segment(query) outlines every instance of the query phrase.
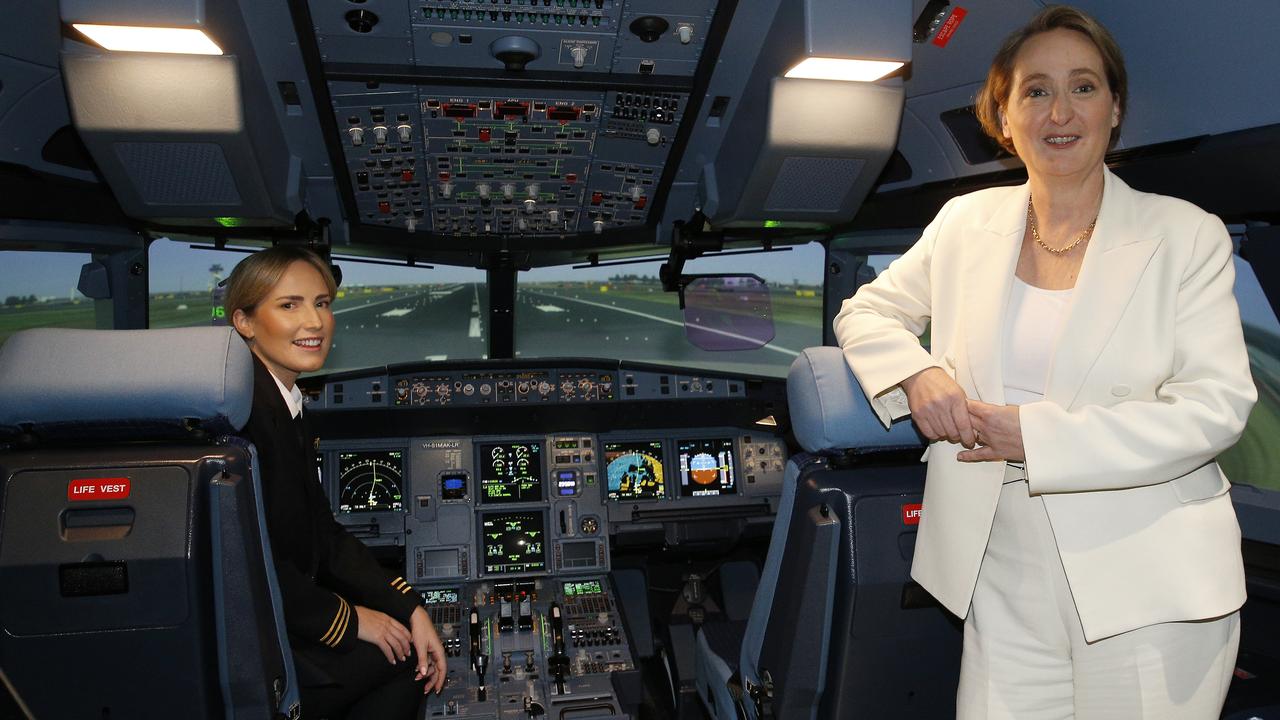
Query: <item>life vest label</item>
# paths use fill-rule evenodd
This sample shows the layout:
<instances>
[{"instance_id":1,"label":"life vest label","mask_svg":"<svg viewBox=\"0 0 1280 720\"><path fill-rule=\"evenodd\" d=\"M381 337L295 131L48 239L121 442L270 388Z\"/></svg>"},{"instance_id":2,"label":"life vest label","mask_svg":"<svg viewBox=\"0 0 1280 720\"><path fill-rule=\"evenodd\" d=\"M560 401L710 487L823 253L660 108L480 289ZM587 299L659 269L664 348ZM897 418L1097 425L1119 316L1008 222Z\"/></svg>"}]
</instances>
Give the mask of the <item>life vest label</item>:
<instances>
[{"instance_id":1,"label":"life vest label","mask_svg":"<svg viewBox=\"0 0 1280 720\"><path fill-rule=\"evenodd\" d=\"M918 525L922 515L922 504L917 503L913 504L906 504L901 506L903 525Z\"/></svg>"},{"instance_id":2,"label":"life vest label","mask_svg":"<svg viewBox=\"0 0 1280 720\"><path fill-rule=\"evenodd\" d=\"M126 478L88 478L86 479L74 479L68 484L67 497L68 501L84 501L117 500L129 497L131 489L130 479Z\"/></svg>"}]
</instances>

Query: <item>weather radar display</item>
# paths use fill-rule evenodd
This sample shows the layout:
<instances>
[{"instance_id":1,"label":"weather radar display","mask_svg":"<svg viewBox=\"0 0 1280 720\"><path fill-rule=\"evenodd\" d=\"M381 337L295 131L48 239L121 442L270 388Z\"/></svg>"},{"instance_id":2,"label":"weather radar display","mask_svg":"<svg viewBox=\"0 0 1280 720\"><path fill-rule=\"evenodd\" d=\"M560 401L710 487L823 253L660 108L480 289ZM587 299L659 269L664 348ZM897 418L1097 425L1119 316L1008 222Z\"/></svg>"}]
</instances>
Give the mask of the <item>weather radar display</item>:
<instances>
[{"instance_id":1,"label":"weather radar display","mask_svg":"<svg viewBox=\"0 0 1280 720\"><path fill-rule=\"evenodd\" d=\"M397 450L365 451L341 452L338 456L339 490L339 511L345 513L385 511L398 511L402 509L402 486L404 470L403 451Z\"/></svg>"},{"instance_id":2,"label":"weather radar display","mask_svg":"<svg viewBox=\"0 0 1280 720\"><path fill-rule=\"evenodd\" d=\"M737 492L737 476L733 453L733 443L731 438L679 440L678 445L678 460L681 497L730 495Z\"/></svg>"},{"instance_id":3,"label":"weather radar display","mask_svg":"<svg viewBox=\"0 0 1280 720\"><path fill-rule=\"evenodd\" d=\"M661 498L664 493L663 450L661 441L630 441L626 442L605 442L604 447L608 497L613 500L648 500Z\"/></svg>"},{"instance_id":4,"label":"weather radar display","mask_svg":"<svg viewBox=\"0 0 1280 720\"><path fill-rule=\"evenodd\" d=\"M480 475L480 495L482 504L539 502L543 499L542 476L541 443L504 443L479 445L478 464Z\"/></svg>"}]
</instances>

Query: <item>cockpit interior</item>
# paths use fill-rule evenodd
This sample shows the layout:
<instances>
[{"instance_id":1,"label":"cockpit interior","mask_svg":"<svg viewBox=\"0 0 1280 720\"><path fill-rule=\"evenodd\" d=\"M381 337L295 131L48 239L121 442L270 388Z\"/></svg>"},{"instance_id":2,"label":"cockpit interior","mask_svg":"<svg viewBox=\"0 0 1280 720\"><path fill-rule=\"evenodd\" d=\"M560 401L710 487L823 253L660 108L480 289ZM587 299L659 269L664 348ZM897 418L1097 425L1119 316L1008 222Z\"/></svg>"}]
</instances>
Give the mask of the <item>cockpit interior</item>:
<instances>
[{"instance_id":1,"label":"cockpit interior","mask_svg":"<svg viewBox=\"0 0 1280 720\"><path fill-rule=\"evenodd\" d=\"M324 495L336 520L421 599L448 653L444 689L424 696L418 718L523 719L955 718L962 623L909 576L924 495L926 439L907 421L881 426L839 350L831 322L845 300L910 248L945 202L966 192L1026 182L1024 163L984 134L972 106L1000 40L1045 6L1034 0L222 0L37 0L5 7L0 37L0 718L311 717L301 700L265 531L256 449L238 437L254 391L250 361L223 308L226 276L247 254L277 245L311 248L335 268L334 342L324 369L299 378ZM1241 442L1220 457L1242 532L1247 590L1238 660L1222 719L1280 718L1280 182L1277 9L1267 2L1079 3L1113 32L1129 66L1130 106L1106 167L1136 189L1184 198L1223 219L1234 243L1235 288L1258 399Z\"/></svg>"}]
</instances>

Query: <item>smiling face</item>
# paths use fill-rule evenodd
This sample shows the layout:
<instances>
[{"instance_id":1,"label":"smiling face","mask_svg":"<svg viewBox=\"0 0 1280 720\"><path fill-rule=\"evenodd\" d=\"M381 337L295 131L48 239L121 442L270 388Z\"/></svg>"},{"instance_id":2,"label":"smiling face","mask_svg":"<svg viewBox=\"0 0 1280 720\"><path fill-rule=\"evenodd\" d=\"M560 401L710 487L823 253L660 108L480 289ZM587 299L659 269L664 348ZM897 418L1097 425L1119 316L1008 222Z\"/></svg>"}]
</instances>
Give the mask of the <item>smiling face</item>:
<instances>
[{"instance_id":1,"label":"smiling face","mask_svg":"<svg viewBox=\"0 0 1280 720\"><path fill-rule=\"evenodd\" d=\"M1001 130L1012 142L1031 175L1045 181L1050 177L1081 179L1101 170L1112 128L1120 122L1119 105L1108 85L1101 55L1087 36L1073 30L1055 29L1028 38L1015 57L1009 96L1001 114Z\"/></svg>"},{"instance_id":2,"label":"smiling face","mask_svg":"<svg viewBox=\"0 0 1280 720\"><path fill-rule=\"evenodd\" d=\"M329 288L318 270L308 262L299 260L292 263L279 281L249 313L239 309L234 312L232 320L239 334L250 340L251 349L286 387L292 387L300 373L320 370L331 347L334 324Z\"/></svg>"}]
</instances>

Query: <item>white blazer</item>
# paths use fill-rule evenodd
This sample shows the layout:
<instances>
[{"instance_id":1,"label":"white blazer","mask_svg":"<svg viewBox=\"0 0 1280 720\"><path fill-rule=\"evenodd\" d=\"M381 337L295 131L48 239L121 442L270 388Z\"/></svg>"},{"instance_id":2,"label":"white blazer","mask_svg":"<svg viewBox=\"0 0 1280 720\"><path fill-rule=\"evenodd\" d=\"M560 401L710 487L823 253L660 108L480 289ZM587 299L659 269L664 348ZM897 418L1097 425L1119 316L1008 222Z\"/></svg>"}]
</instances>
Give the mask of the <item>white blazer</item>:
<instances>
[{"instance_id":1,"label":"white blazer","mask_svg":"<svg viewBox=\"0 0 1280 720\"><path fill-rule=\"evenodd\" d=\"M1246 598L1239 531L1225 479L1213 459L1239 439L1256 396L1233 292L1232 244L1221 220L1186 202L1133 190L1107 170L1099 217L1084 259L1042 400L1020 407L1029 492L1042 496L1086 638L1091 641L1155 623L1217 617L1238 609ZM913 247L843 305L834 322L836 336L858 381L885 425L909 411L899 381L931 365L944 368L973 399L1003 405L1002 357L1004 317L1025 228L1029 185L984 190L949 200ZM927 479L912 576L958 617L966 617L1006 468L1003 462L961 463L954 458L963 447L942 440L927 449ZM930 322L931 348L926 352L917 339Z\"/></svg>"}]
</instances>

